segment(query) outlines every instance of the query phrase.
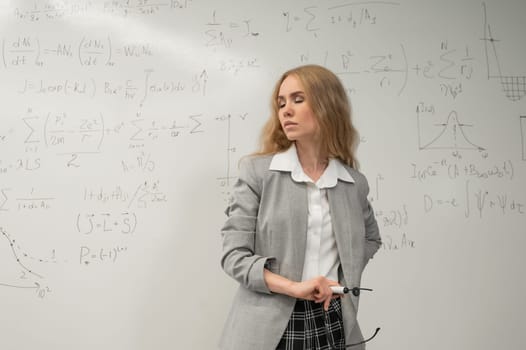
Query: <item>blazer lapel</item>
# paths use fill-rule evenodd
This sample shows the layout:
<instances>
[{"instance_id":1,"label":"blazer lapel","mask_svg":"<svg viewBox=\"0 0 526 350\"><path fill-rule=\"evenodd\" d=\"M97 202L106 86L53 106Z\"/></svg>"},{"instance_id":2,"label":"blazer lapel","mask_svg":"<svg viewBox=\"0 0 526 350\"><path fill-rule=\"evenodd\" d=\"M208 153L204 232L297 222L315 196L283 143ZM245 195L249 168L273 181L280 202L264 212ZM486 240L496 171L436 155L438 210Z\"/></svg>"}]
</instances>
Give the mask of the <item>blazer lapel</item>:
<instances>
[{"instance_id":1,"label":"blazer lapel","mask_svg":"<svg viewBox=\"0 0 526 350\"><path fill-rule=\"evenodd\" d=\"M364 235L360 230L362 219L362 212L358 201L357 190L355 184L338 182L336 186L329 189L328 196L331 214L331 219L336 241L341 264L345 279L349 287L356 286L361 277L361 265L360 263L363 259L363 245L359 237Z\"/></svg>"},{"instance_id":2,"label":"blazer lapel","mask_svg":"<svg viewBox=\"0 0 526 350\"><path fill-rule=\"evenodd\" d=\"M288 174L291 184L288 188L289 211L291 220L291 232L293 236L292 252L293 256L292 262L293 266L297 266L296 273L295 280L300 281L302 277L305 255L307 231L308 203L307 189L304 183L298 183L290 179L290 175Z\"/></svg>"},{"instance_id":3,"label":"blazer lapel","mask_svg":"<svg viewBox=\"0 0 526 350\"><path fill-rule=\"evenodd\" d=\"M347 192L345 186L339 183L336 186L328 189L328 196L332 225L336 240L340 260L345 278L348 279L352 267L350 257L352 249L352 241L351 236L352 224L352 220L350 217L353 209L349 207L350 203L345 200ZM350 183L351 191L354 191L354 185Z\"/></svg>"}]
</instances>

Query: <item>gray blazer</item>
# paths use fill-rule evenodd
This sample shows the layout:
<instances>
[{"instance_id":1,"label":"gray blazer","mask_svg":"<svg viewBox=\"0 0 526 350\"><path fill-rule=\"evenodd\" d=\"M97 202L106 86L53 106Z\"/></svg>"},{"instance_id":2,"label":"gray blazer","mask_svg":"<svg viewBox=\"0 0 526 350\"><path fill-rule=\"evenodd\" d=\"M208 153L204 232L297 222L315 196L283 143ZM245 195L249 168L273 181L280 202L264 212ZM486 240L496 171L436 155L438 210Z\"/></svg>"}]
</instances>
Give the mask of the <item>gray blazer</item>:
<instances>
[{"instance_id":1,"label":"gray blazer","mask_svg":"<svg viewBox=\"0 0 526 350\"><path fill-rule=\"evenodd\" d=\"M301 281L306 243L308 201L306 183L295 183L288 172L268 170L273 156L245 157L240 163L240 174L233 190L233 199L226 211L228 218L222 229L223 247L221 263L224 270L240 284L225 324L220 343L220 349L231 350L268 350L275 349L287 325L296 301L291 297L271 292L266 285L263 276L264 267L293 281ZM363 269L379 248L381 243L377 222L367 197L369 189L366 178L356 170L345 166L355 181L351 183L339 181L336 186L327 190L332 222L341 264L339 272L341 284L350 287L359 287ZM363 339L356 319L359 298L350 294L341 299L346 343L356 343Z\"/></svg>"}]
</instances>

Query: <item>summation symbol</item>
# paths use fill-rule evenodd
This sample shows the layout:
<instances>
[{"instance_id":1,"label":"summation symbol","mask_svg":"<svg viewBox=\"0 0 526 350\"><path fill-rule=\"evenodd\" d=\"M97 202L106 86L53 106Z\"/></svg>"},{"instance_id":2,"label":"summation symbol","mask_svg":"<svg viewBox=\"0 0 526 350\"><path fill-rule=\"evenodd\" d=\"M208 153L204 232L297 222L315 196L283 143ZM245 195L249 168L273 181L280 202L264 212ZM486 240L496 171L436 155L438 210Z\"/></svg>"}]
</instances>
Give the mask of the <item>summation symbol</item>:
<instances>
[{"instance_id":1,"label":"summation symbol","mask_svg":"<svg viewBox=\"0 0 526 350\"><path fill-rule=\"evenodd\" d=\"M497 40L492 36L491 28L487 21L486 4L482 3L483 8L484 26L484 44L487 68L488 75L488 79L499 79L502 87L502 89L508 99L512 101L517 101L523 98L526 94L526 76L503 75L498 55L496 45ZM498 70L494 73L494 69Z\"/></svg>"}]
</instances>

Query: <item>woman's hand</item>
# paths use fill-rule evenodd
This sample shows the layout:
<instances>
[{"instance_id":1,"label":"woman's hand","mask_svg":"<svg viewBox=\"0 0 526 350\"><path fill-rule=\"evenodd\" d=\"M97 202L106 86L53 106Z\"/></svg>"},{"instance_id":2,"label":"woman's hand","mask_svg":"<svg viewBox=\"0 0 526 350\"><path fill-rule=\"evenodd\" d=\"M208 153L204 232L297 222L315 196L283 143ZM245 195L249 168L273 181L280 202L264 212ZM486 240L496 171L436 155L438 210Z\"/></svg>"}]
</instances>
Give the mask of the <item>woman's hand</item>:
<instances>
[{"instance_id":1,"label":"woman's hand","mask_svg":"<svg viewBox=\"0 0 526 350\"><path fill-rule=\"evenodd\" d=\"M327 311L329 307L330 301L335 298L341 297L341 294L333 294L333 293L330 287L333 286L339 286L339 283L337 281L331 280L322 276L318 276L309 280L301 282L297 282L293 283L292 288L292 295L299 299L312 300L318 303L324 303L324 309Z\"/></svg>"},{"instance_id":2,"label":"woman's hand","mask_svg":"<svg viewBox=\"0 0 526 350\"><path fill-rule=\"evenodd\" d=\"M338 282L322 276L319 276L306 281L299 282L295 282L265 269L264 272L264 279L269 289L273 292L288 295L295 298L315 301L318 303L324 303L324 308L327 312L331 299L342 297L343 295L333 293L330 287L333 286L340 286Z\"/></svg>"}]
</instances>

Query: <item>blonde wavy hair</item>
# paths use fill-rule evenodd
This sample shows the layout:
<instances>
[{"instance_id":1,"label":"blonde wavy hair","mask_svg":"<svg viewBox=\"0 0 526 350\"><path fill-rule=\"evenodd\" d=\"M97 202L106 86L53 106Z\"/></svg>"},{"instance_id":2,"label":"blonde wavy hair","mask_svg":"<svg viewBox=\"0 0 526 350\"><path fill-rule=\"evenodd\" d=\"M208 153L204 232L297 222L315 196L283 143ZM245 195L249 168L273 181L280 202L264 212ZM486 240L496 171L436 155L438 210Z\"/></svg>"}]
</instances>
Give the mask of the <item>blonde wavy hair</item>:
<instances>
[{"instance_id":1,"label":"blonde wavy hair","mask_svg":"<svg viewBox=\"0 0 526 350\"><path fill-rule=\"evenodd\" d=\"M273 154L287 150L293 142L288 140L281 126L278 115L279 108L278 97L281 85L288 76L294 76L300 81L305 93L306 100L312 110L320 129L321 145L325 148L324 152L330 157L338 159L355 169L359 167L355 154L359 141L359 136L351 120L351 107L344 88L338 77L331 71L321 66L315 65L304 65L286 71L277 82L274 88L271 99L271 115L263 128L260 138L259 151L255 154L260 155Z\"/></svg>"}]
</instances>

